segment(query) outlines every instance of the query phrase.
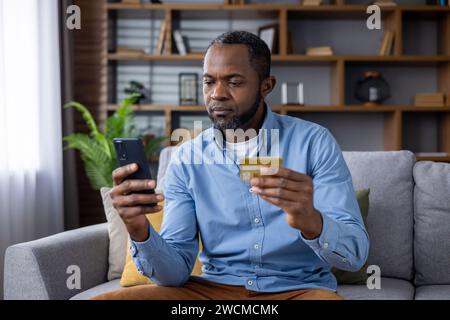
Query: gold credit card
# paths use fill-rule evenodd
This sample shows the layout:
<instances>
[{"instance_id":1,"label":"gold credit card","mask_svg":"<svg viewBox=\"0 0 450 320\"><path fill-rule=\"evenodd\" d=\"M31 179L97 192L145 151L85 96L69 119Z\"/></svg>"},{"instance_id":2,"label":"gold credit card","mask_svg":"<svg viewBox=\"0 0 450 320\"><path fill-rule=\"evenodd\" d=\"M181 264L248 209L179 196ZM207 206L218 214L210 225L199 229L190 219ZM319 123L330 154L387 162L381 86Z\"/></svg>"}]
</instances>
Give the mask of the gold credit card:
<instances>
[{"instance_id":1,"label":"gold credit card","mask_svg":"<svg viewBox=\"0 0 450 320\"><path fill-rule=\"evenodd\" d=\"M282 165L282 158L278 157L256 157L250 158L246 157L248 158L243 158L240 162L240 179L243 181L249 181L253 178L261 175L260 170L262 166L268 167L276 169L280 168Z\"/></svg>"}]
</instances>

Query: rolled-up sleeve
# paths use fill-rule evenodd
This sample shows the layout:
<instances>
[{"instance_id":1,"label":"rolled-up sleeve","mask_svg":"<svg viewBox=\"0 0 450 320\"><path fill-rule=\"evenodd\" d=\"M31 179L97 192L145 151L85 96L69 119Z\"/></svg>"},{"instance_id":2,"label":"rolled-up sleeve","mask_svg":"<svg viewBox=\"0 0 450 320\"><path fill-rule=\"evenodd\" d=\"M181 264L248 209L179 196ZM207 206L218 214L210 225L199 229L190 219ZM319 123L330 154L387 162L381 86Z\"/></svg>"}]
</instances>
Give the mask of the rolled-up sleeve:
<instances>
[{"instance_id":1,"label":"rolled-up sleeve","mask_svg":"<svg viewBox=\"0 0 450 320\"><path fill-rule=\"evenodd\" d=\"M313 179L314 191L314 207L321 213L323 222L322 232L318 238L311 240L307 240L300 234L304 242L309 245L320 258L332 266L342 270L351 271L358 271L367 260L369 248L369 237L363 222L353 186L351 175L343 157L340 147L328 129L323 128L311 149L311 175Z\"/></svg>"},{"instance_id":2,"label":"rolled-up sleeve","mask_svg":"<svg viewBox=\"0 0 450 320\"><path fill-rule=\"evenodd\" d=\"M194 201L191 196L186 187L186 182L183 171L183 166L175 154L166 171L165 190L164 194L165 198L163 220L159 235L150 225L150 237L144 242L139 242L131 241L131 251L134 263L140 272L150 278L155 283L159 285L170 286L182 286L188 279L192 271L198 251L198 235Z\"/></svg>"}]
</instances>

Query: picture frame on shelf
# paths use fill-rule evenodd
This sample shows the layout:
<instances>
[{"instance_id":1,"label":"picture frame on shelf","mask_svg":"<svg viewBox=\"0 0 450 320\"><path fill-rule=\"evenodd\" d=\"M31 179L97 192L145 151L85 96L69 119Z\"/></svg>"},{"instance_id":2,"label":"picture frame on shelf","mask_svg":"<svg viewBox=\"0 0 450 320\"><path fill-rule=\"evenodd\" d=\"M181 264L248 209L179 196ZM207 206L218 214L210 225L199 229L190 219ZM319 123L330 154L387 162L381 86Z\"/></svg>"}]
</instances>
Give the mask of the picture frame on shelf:
<instances>
[{"instance_id":1,"label":"picture frame on shelf","mask_svg":"<svg viewBox=\"0 0 450 320\"><path fill-rule=\"evenodd\" d=\"M198 105L198 73L179 73L179 79L178 83L179 87L179 105Z\"/></svg>"},{"instance_id":2,"label":"picture frame on shelf","mask_svg":"<svg viewBox=\"0 0 450 320\"><path fill-rule=\"evenodd\" d=\"M269 48L270 52L273 54L277 52L278 48L278 23L273 23L275 24L270 24L262 26L258 28L258 37L259 37L266 43Z\"/></svg>"}]
</instances>

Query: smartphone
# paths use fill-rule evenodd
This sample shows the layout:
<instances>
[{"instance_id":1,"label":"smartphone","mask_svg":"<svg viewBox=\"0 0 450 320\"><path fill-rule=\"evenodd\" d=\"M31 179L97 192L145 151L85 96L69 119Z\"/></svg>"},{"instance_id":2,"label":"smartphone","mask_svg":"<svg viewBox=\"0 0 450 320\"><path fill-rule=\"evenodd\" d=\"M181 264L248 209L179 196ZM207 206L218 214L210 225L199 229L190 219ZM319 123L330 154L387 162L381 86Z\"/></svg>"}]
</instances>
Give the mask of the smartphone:
<instances>
[{"instance_id":1,"label":"smartphone","mask_svg":"<svg viewBox=\"0 0 450 320\"><path fill-rule=\"evenodd\" d=\"M132 179L152 179L149 167L142 140L138 138L114 138L113 141L116 151L117 159L119 167L125 166L129 164L136 163L139 170L125 178L125 180ZM155 193L154 189L148 189L146 190L138 191L134 191L130 193L152 194ZM156 206L158 203L152 203L147 206Z\"/></svg>"}]
</instances>

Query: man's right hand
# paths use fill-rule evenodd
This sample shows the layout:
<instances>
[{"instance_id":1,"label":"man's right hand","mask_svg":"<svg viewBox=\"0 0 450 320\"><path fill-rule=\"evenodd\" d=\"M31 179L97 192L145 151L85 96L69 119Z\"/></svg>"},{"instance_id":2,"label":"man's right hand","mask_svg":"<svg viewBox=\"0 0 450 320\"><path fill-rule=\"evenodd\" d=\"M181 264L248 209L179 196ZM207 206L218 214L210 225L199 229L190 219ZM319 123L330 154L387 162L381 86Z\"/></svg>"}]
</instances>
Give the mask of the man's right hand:
<instances>
[{"instance_id":1,"label":"man's right hand","mask_svg":"<svg viewBox=\"0 0 450 320\"><path fill-rule=\"evenodd\" d=\"M117 210L121 218L124 222L132 240L140 242L147 240L149 236L149 223L145 215L151 213L155 213L161 210L161 206L149 206L149 204L161 202L164 198L162 194L145 194L129 193L132 191L140 191L154 189L156 185L154 180L133 179L125 180L124 179L138 170L138 164L131 164L126 166L120 167L114 170L112 174L114 185L110 193L113 207Z\"/></svg>"}]
</instances>

